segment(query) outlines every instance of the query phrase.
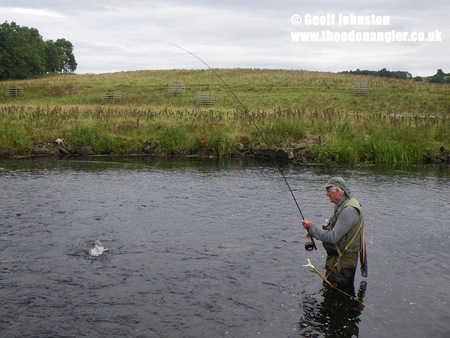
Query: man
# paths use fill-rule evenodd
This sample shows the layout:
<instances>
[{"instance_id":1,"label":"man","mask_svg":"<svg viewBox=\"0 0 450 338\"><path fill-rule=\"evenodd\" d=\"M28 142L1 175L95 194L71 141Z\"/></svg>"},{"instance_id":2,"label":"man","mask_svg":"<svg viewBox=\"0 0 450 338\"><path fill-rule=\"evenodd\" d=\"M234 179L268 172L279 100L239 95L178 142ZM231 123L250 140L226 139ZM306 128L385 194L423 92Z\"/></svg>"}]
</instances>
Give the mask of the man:
<instances>
[{"instance_id":1,"label":"man","mask_svg":"<svg viewBox=\"0 0 450 338\"><path fill-rule=\"evenodd\" d=\"M361 270L362 276L367 277L367 267L365 257L365 245L363 232L364 228L364 219L361 205L356 199L352 197L344 179L340 177L331 177L324 187L331 203L335 203L334 213L330 218L327 225L322 227L315 225L308 219L304 219L302 222L303 227L308 231L308 235L322 241L327 254L326 263L326 277L328 281L337 287L342 288L353 288L354 278L357 265L358 255L361 251Z\"/></svg>"}]
</instances>

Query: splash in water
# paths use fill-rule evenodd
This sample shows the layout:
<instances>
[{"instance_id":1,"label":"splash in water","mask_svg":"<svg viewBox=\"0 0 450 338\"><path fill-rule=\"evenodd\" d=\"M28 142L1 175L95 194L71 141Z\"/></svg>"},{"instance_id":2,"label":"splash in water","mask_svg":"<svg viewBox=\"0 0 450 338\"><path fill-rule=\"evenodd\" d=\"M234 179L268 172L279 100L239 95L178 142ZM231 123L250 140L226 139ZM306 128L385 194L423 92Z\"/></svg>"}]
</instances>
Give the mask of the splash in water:
<instances>
[{"instance_id":1,"label":"splash in water","mask_svg":"<svg viewBox=\"0 0 450 338\"><path fill-rule=\"evenodd\" d=\"M88 252L91 257L97 257L101 255L105 252L109 250L107 249L105 249L102 245L99 240L97 240L93 243L92 243L90 247Z\"/></svg>"}]
</instances>

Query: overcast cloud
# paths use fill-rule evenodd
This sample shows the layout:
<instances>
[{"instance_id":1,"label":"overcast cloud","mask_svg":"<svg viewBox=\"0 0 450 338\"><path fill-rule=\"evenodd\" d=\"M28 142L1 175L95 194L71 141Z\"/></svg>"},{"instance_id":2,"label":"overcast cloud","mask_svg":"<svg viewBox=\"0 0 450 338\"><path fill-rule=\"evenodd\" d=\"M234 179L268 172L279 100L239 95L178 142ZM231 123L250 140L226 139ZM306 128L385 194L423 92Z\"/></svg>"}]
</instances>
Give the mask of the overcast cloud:
<instances>
[{"instance_id":1,"label":"overcast cloud","mask_svg":"<svg viewBox=\"0 0 450 338\"><path fill-rule=\"evenodd\" d=\"M66 1L0 0L0 22L15 22L19 25L38 29L44 40L54 40L64 38L72 42L77 63L77 73L104 73L120 71L158 69L198 69L206 67L199 60L172 45L178 45L196 54L213 68L248 68L300 69L316 71L337 71L361 69L378 70L383 68L409 71L414 76L426 76L435 74L438 68L450 73L450 39L448 19L450 12L450 3L444 0L432 1L336 1L332 2L293 0L270 1L266 0L216 1L197 0L193 1L172 0L166 1L125 1L121 0L95 1L74 0ZM349 32L390 32L395 31L409 38L417 32L435 32L434 36L438 41L394 41L389 43L381 41L365 42L322 41L318 42L293 41L291 32L308 32L322 34L322 30L333 35L332 39L349 37ZM339 14L346 16L383 16L389 18L389 25L338 25ZM318 19L329 18L325 25L308 24L307 19L314 16ZM291 20L295 14L302 22L296 26ZM334 22L329 21L334 15Z\"/></svg>"}]
</instances>

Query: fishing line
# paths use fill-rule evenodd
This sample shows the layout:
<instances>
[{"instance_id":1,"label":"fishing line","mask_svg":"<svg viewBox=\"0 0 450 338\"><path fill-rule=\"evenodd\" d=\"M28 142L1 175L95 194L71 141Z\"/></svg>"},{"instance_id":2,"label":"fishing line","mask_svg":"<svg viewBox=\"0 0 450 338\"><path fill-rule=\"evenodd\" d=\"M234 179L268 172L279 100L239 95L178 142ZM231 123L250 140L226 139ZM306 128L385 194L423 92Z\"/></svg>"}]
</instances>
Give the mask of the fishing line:
<instances>
[{"instance_id":1,"label":"fishing line","mask_svg":"<svg viewBox=\"0 0 450 338\"><path fill-rule=\"evenodd\" d=\"M266 139L258 126L246 107L228 84L224 81L222 77L202 59L193 53L186 49L177 45L169 43L172 45L184 51L191 55L197 59L205 65L225 86L232 94L244 111L257 131L264 143L267 148L269 148L268 143ZM277 168L283 179L292 197L303 220L305 219L301 210L300 206L288 181L283 171L276 160L272 152L269 150L270 157ZM360 303L362 306L366 305L359 299L351 295L335 286L328 281L327 277L323 276L314 266L308 258L308 264L303 266L310 267L330 286L341 293ZM317 250L314 240L312 236L308 236L309 242L305 243L305 249L308 251ZM306 233L309 235L309 232Z\"/></svg>"},{"instance_id":2,"label":"fishing line","mask_svg":"<svg viewBox=\"0 0 450 338\"><path fill-rule=\"evenodd\" d=\"M257 131L264 143L267 148L269 148L268 143L262 132L249 112L246 106L242 102L232 89L215 70L211 67L202 59L190 51L184 48L174 44L170 43L170 45L182 50L191 55L197 59L205 65L224 85L234 97L246 114ZM301 216L303 220L305 219L301 210L300 206L288 181L283 171L276 160L272 152L268 151L272 160L282 177L290 193ZM304 266L312 267L315 272L329 285L333 288L363 305L365 305L361 300L349 294L330 283L325 276L322 275L308 259L308 264ZM305 244L305 249L308 251L317 250L314 240L312 236L308 236L310 242Z\"/></svg>"},{"instance_id":3,"label":"fishing line","mask_svg":"<svg viewBox=\"0 0 450 338\"><path fill-rule=\"evenodd\" d=\"M268 143L266 139L258 126L252 117L247 108L242 102L232 89L213 68L210 67L206 62L196 55L188 50L175 44L170 44L186 52L196 58L204 64L208 69L212 71L215 76L220 80L231 93L242 108L244 112L249 118L251 122L256 129L258 133L263 141L266 147L269 148ZM271 151L269 151L270 156L284 180L300 214L303 220L305 219L302 212L298 202L288 181L284 173L281 168L278 164Z\"/></svg>"},{"instance_id":4,"label":"fishing line","mask_svg":"<svg viewBox=\"0 0 450 338\"><path fill-rule=\"evenodd\" d=\"M248 117L260 136L264 143L267 148L269 148L268 143L262 132L249 112L246 106L242 102L232 89L215 70L211 67L202 59L190 51L180 46L170 43L169 44L186 52L194 57L204 64L208 69L212 71L215 76L220 80L231 93L242 108L244 112ZM290 193L301 216L304 221L305 218L299 204L289 183L283 171L276 160L272 152L269 149L269 154L271 158L277 169L281 175ZM309 240L311 241L305 244L305 249L308 251L317 250L314 239L310 235Z\"/></svg>"}]
</instances>

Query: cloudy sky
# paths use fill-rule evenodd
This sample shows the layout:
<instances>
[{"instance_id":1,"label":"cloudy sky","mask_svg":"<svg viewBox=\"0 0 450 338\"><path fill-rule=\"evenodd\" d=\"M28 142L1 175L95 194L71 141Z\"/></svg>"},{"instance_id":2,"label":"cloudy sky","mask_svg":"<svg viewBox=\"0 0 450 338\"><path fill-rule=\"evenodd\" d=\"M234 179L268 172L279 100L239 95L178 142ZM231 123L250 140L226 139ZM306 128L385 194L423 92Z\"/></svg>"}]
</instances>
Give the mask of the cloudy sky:
<instances>
[{"instance_id":1,"label":"cloudy sky","mask_svg":"<svg viewBox=\"0 0 450 338\"><path fill-rule=\"evenodd\" d=\"M72 42L77 63L77 73L105 73L121 71L156 69L201 69L206 67L199 60L173 45L180 46L194 53L213 68L252 68L297 69L334 72L359 69L379 70L384 69L409 71L414 76L426 76L435 74L438 68L450 73L450 26L447 21L450 14L450 3L446 0L431 0L427 1L411 0L328 1L280 0L167 0L69 0L0 0L0 22L15 22L19 25L38 29L44 40L56 40L62 37Z\"/></svg>"}]
</instances>

